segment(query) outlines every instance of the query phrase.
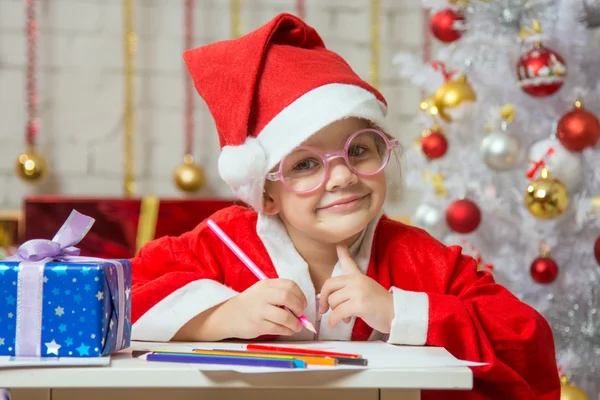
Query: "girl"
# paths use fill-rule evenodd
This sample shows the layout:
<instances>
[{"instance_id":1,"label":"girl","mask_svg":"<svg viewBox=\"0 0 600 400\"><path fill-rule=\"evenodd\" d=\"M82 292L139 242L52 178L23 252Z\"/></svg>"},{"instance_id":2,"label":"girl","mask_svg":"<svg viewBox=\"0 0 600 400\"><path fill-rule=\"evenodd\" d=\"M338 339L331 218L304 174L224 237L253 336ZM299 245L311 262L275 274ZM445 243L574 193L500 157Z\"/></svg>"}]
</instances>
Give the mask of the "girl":
<instances>
[{"instance_id":1,"label":"girl","mask_svg":"<svg viewBox=\"0 0 600 400\"><path fill-rule=\"evenodd\" d=\"M185 51L184 58L197 90L208 105L216 124L222 149L218 164L220 175L240 199L253 208L233 207L217 212L211 217L271 279L258 281L254 276L203 222L196 229L181 236L160 238L146 245L133 260L133 338L141 341L216 341L228 338L306 340L386 340L392 344L442 346L459 358L488 364L474 369L474 389L469 392L425 392L422 398L517 399L559 399L560 389L551 330L543 317L495 282L490 274L478 271L476 260L461 254L459 247L446 247L421 230L395 222L381 214L387 188L384 170L397 143L386 134L386 101L380 93L358 77L341 57L326 49L318 33L293 15L281 14L261 28L241 38ZM294 315L303 314L317 326L317 334L303 328Z\"/></svg>"}]
</instances>

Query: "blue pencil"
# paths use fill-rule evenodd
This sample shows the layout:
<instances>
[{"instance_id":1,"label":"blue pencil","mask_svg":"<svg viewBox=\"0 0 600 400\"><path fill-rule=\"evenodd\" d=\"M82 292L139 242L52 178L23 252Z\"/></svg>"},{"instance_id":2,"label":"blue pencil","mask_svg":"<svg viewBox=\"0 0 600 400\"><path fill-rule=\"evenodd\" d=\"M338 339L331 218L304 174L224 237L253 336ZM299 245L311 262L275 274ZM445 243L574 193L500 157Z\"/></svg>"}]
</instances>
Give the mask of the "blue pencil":
<instances>
[{"instance_id":1,"label":"blue pencil","mask_svg":"<svg viewBox=\"0 0 600 400\"><path fill-rule=\"evenodd\" d=\"M241 357L233 356L217 356L197 354L192 355L188 354L158 353L148 353L139 357L148 361L169 362L189 363L208 364L251 366L276 367L283 368L305 368L306 363L298 363L299 360L274 359Z\"/></svg>"}]
</instances>

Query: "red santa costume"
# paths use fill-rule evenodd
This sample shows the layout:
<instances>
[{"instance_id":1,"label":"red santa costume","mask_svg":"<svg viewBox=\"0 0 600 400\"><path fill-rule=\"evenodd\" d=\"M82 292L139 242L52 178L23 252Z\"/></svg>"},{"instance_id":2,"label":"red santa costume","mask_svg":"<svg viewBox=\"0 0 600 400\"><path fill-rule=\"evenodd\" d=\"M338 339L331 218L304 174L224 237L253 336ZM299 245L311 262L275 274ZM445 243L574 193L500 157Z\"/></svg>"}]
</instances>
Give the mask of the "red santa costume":
<instances>
[{"instance_id":1,"label":"red santa costume","mask_svg":"<svg viewBox=\"0 0 600 400\"><path fill-rule=\"evenodd\" d=\"M359 318L329 328L330 311L319 317L317 298L307 264L296 250L279 218L261 213L264 177L285 155L323 127L341 118L356 117L369 119L385 130L386 102L380 93L357 76L343 59L326 48L316 31L294 16L283 13L261 28L239 39L217 43L187 51L184 56L197 90L206 102L216 122L222 150L219 160L220 175L240 199L254 208L233 207L217 212L211 217L263 270L269 278L286 278L297 282L309 302L305 314L318 328L317 337L306 329L285 340L365 340L382 339L394 344L443 346L457 358L488 363L474 369L474 390L466 392L423 392L423 399L560 399L560 389L551 330L543 317L495 282L490 274L477 271L476 261L460 253L460 248L444 246L422 230L393 221L381 214L368 225L350 251L360 270L392 292L395 315L389 336L376 332ZM257 279L203 222L194 230L179 237L164 237L147 244L133 260L132 320L134 340L169 341L183 325L200 313L231 298L256 283ZM342 275L340 264L334 267L332 276Z\"/></svg>"}]
</instances>

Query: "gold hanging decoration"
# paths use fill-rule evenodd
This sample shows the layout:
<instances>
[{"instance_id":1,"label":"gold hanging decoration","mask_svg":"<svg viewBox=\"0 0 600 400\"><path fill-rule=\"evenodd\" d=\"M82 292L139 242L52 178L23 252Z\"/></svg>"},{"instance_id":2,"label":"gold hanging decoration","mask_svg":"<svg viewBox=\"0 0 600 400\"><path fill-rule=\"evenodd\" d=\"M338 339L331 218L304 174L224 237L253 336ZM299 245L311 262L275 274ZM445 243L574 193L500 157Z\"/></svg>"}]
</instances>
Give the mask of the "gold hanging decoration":
<instances>
[{"instance_id":1,"label":"gold hanging decoration","mask_svg":"<svg viewBox=\"0 0 600 400\"><path fill-rule=\"evenodd\" d=\"M241 18L242 0L230 0L231 29L231 37L235 39L241 37L243 33Z\"/></svg>"},{"instance_id":2,"label":"gold hanging decoration","mask_svg":"<svg viewBox=\"0 0 600 400\"><path fill-rule=\"evenodd\" d=\"M368 72L370 84L377 89L379 89L380 81L379 73L380 67L379 63L380 61L380 17L381 13L380 4L380 0L371 0L371 9L370 16L371 20L370 35L370 43L371 59Z\"/></svg>"},{"instance_id":3,"label":"gold hanging decoration","mask_svg":"<svg viewBox=\"0 0 600 400\"><path fill-rule=\"evenodd\" d=\"M126 198L134 195L136 190L134 176L134 124L135 120L134 111L134 64L133 60L136 49L137 39L136 34L133 28L133 0L123 0L123 7L124 23L123 27L124 37L124 70L125 84L124 115L124 188Z\"/></svg>"}]
</instances>

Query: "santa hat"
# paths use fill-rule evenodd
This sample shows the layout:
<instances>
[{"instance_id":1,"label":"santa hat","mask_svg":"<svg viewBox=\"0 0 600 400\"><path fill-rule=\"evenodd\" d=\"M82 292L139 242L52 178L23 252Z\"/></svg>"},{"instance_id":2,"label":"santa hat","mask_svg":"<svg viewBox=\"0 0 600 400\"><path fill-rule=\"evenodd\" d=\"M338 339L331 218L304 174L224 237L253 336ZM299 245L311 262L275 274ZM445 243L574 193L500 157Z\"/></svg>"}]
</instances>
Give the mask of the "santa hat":
<instances>
[{"instance_id":1,"label":"santa hat","mask_svg":"<svg viewBox=\"0 0 600 400\"><path fill-rule=\"evenodd\" d=\"M369 119L384 130L387 105L384 98L377 90L361 79L339 55L327 49L318 33L300 19L290 14L280 14L262 27L238 39L219 42L185 51L184 59L197 91L206 103L214 119L219 136L221 151L218 162L218 169L221 177L242 201L258 210L262 208L263 193L266 174L281 161L283 157L318 131L334 121L350 117Z\"/></svg>"}]
</instances>

